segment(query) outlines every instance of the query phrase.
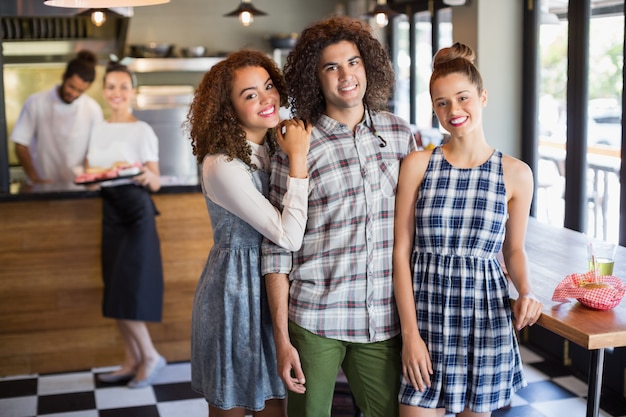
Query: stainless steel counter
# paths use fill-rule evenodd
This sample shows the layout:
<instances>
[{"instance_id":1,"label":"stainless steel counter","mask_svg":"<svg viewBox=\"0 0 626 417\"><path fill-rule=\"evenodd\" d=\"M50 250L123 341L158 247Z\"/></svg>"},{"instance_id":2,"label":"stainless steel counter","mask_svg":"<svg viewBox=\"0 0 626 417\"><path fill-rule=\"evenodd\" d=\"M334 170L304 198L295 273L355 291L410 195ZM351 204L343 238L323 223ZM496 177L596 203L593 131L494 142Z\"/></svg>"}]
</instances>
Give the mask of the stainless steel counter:
<instances>
[{"instance_id":1,"label":"stainless steel counter","mask_svg":"<svg viewBox=\"0 0 626 417\"><path fill-rule=\"evenodd\" d=\"M134 72L138 74L152 72L205 72L218 62L224 59L223 57L198 57L194 58L134 58L128 66Z\"/></svg>"}]
</instances>

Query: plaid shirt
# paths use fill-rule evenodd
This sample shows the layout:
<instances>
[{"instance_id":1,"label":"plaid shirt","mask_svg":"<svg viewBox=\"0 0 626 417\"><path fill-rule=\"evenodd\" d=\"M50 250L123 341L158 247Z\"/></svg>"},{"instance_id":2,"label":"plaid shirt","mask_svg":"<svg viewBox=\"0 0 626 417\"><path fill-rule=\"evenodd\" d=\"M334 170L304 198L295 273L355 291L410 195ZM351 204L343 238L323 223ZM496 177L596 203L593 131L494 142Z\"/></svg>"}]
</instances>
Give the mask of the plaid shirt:
<instances>
[{"instance_id":1,"label":"plaid shirt","mask_svg":"<svg viewBox=\"0 0 626 417\"><path fill-rule=\"evenodd\" d=\"M309 177L308 218L302 248L293 254L266 240L263 245L262 273L290 273L289 318L300 326L320 336L358 343L382 341L399 334L399 323L392 287L392 256L395 198L400 162L410 152L416 149L414 138L406 122L387 112L373 112L371 121L367 111L363 121L357 125L354 134L344 125L324 115L320 118L313 130L308 161ZM272 160L272 173L270 181L270 199L278 208L285 192L289 169L289 163L284 153L279 152Z\"/></svg>"}]
</instances>

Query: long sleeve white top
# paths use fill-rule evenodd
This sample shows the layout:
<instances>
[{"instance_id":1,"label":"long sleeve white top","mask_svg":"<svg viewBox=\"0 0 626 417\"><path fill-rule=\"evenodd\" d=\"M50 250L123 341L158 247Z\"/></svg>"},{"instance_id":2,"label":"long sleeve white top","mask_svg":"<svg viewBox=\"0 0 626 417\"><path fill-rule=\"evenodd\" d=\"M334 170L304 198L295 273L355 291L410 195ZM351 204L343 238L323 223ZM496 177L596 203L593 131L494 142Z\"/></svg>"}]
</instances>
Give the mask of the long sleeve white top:
<instances>
[{"instance_id":1,"label":"long sleeve white top","mask_svg":"<svg viewBox=\"0 0 626 417\"><path fill-rule=\"evenodd\" d=\"M222 154L206 155L202 165L203 189L206 196L214 202L248 223L262 235L276 244L292 251L298 250L301 246L307 219L309 178L304 179L289 177L287 184L287 191L283 199L283 213L270 203L268 199L255 187L249 167L239 159L229 160L228 156ZM257 169L267 170L269 166L269 158L266 147L249 142L253 150L251 158Z\"/></svg>"}]
</instances>

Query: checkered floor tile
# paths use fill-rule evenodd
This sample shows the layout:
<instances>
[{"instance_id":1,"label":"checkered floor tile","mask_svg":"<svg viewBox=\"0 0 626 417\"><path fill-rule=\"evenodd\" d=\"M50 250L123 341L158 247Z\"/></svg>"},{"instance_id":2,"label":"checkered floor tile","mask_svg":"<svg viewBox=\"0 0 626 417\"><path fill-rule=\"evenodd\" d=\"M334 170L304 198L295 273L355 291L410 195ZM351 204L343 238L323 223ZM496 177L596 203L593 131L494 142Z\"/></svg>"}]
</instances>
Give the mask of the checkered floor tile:
<instances>
[{"instance_id":1,"label":"checkered floor tile","mask_svg":"<svg viewBox=\"0 0 626 417\"><path fill-rule=\"evenodd\" d=\"M87 371L45 375L25 375L0 378L0 417L32 417L37 416L62 417L207 417L207 406L205 400L190 389L190 363L170 363L160 373L152 386L140 389L129 389L124 385L103 384L94 376L101 372L107 372L115 368L100 368ZM587 384L569 373L567 369L549 364L542 358L522 346L522 353L528 386L516 394L510 407L494 412L492 417L585 417ZM600 417L626 417L626 405L623 398L603 398ZM353 416L352 403L345 388L337 389L333 417Z\"/></svg>"}]
</instances>

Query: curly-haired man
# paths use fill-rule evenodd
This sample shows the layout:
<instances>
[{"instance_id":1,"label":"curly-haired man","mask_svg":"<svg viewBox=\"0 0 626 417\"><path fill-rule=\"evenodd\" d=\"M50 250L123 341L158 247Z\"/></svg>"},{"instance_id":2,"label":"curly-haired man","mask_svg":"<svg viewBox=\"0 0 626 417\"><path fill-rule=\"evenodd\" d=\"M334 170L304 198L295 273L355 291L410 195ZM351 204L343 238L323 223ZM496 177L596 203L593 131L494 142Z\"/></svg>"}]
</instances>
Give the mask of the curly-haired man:
<instances>
[{"instance_id":1,"label":"curly-haired man","mask_svg":"<svg viewBox=\"0 0 626 417\"><path fill-rule=\"evenodd\" d=\"M264 246L263 266L274 327L279 373L289 390L288 407L290 416L313 417L330 416L335 382L340 366L344 371L358 405L366 417L392 417L398 414L398 393L400 377L400 353L399 326L392 285L392 253L395 194L400 162L407 154L415 149L415 141L408 124L385 110L393 89L394 75L386 52L367 24L349 17L333 17L306 28L288 57L284 71L293 114L313 124L310 149L307 160L309 176L308 219L302 248L293 254L267 242ZM289 164L284 154L278 153L272 161L270 200L279 207L285 190Z\"/></svg>"}]
</instances>

